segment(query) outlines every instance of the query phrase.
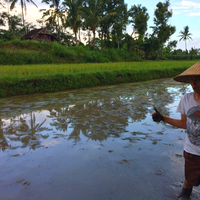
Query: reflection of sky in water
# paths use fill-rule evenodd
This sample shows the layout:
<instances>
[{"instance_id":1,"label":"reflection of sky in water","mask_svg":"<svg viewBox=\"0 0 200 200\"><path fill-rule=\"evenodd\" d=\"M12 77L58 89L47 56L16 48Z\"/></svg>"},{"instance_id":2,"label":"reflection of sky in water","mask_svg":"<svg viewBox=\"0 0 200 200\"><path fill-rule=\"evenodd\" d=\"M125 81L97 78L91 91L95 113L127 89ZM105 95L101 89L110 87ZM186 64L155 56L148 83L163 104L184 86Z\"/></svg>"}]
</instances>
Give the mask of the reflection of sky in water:
<instances>
[{"instance_id":1,"label":"reflection of sky in water","mask_svg":"<svg viewBox=\"0 0 200 200\"><path fill-rule=\"evenodd\" d=\"M182 183L178 184L183 179L183 160L182 153L185 134L184 130L178 129L164 123L156 123L151 120L154 105L162 113L168 116L180 118L180 114L175 111L181 97L185 92L191 90L187 85L177 83L169 79L164 79L140 83L75 90L63 92L14 97L0 100L0 152L0 191L2 200L10 198L25 200L29 197L33 199L68 199L72 200L83 199L96 199L100 200L109 199L119 200L124 199L158 199L169 200L165 193L174 193L174 190L166 190L166 184L178 183L177 189L181 189ZM30 185L23 184L30 181Z\"/></svg>"},{"instance_id":2,"label":"reflection of sky in water","mask_svg":"<svg viewBox=\"0 0 200 200\"><path fill-rule=\"evenodd\" d=\"M190 86L183 84L178 84L168 79L166 80L149 82L134 84L128 84L110 87L88 89L61 93L51 94L44 96L39 95L39 99L35 94L32 99L28 95L26 100L22 97L9 98L7 103L4 102L2 112L0 110L1 121L0 134L0 146L2 150L20 148L29 148L34 149L42 147L54 146L64 142L73 141L75 144L84 138L95 141L103 141L110 137L123 137L128 132L145 132L145 134L150 134L152 130L152 121L151 116L154 104L164 115L180 117L175 111L178 103L182 95L187 91L192 91ZM158 131L162 131L161 127Z\"/></svg>"},{"instance_id":3,"label":"reflection of sky in water","mask_svg":"<svg viewBox=\"0 0 200 200\"><path fill-rule=\"evenodd\" d=\"M191 86L189 85L191 84L184 84L180 83L180 85L172 87L167 87L167 91L171 94L173 94L173 100L174 98L173 104L168 104L167 106L171 111L172 113L173 111L172 117L176 117L175 118L179 117L180 114L176 112L177 106L181 98L186 92L189 93L187 92L191 92L193 91Z\"/></svg>"}]
</instances>

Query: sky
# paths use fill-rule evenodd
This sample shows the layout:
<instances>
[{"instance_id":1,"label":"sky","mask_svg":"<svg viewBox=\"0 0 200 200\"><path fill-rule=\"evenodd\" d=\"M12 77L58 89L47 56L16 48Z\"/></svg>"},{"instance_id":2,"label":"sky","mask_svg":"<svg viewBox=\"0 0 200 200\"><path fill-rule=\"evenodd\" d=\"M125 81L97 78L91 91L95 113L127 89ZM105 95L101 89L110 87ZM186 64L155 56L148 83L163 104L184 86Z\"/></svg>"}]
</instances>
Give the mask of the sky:
<instances>
[{"instance_id":1,"label":"sky","mask_svg":"<svg viewBox=\"0 0 200 200\"><path fill-rule=\"evenodd\" d=\"M172 9L173 14L171 18L169 19L168 23L171 25L176 27L176 32L170 37L170 41L174 40L178 40L177 47L177 49L181 49L185 50L185 42L183 41L179 41L180 37L177 37L180 35L180 31L183 31L185 26L189 25L189 31L192 35L192 40L188 41L187 42L187 48L189 51L192 47L195 48L200 48L200 0L170 0L170 9ZM154 11L158 2L164 2L162 3L166 2L162 0L124 0L126 1L124 2L128 4L128 9L130 9L133 4L137 5L140 4L148 9L147 10L147 11L150 17L149 21L148 22L148 27L155 25L153 21L154 17ZM126 31L131 32L131 26L130 25ZM150 30L146 32L152 33L151 32L152 28L147 28Z\"/></svg>"},{"instance_id":2,"label":"sky","mask_svg":"<svg viewBox=\"0 0 200 200\"><path fill-rule=\"evenodd\" d=\"M179 41L180 37L177 37L180 35L180 31L183 31L185 26L189 26L189 32L192 33L192 40L188 41L187 42L187 48L189 51L192 47L195 48L200 48L200 0L170 0L170 9L172 9L173 14L171 18L169 19L168 24L169 24L176 27L176 32L171 36L170 41L174 40L178 40L177 47L176 49L180 49L185 50L185 42L183 41ZM165 0L125 0L125 2L128 6L128 10L129 8L130 10L131 6L140 4L148 9L147 10L147 11L150 17L149 21L148 22L148 28L147 33L151 33L152 29L149 27L154 25L153 21L154 15L154 11L158 2L165 2ZM27 3L27 14L25 17L27 22L31 22L35 23L36 19L40 19L42 15L42 13L38 10L45 8L49 8L44 4L42 4L40 0L32 0L38 5L37 9L33 4ZM132 32L132 28L130 24L127 28L127 32L131 34ZM20 5L21 4L17 4L17 6L16 10L20 10L21 12Z\"/></svg>"}]
</instances>

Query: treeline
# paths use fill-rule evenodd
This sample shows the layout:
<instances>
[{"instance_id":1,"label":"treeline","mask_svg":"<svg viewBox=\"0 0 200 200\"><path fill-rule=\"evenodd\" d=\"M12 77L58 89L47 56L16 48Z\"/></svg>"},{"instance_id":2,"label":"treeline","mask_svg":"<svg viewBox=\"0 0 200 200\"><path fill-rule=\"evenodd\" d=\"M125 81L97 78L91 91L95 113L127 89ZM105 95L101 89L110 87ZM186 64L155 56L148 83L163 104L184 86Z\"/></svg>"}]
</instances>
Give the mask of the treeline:
<instances>
[{"instance_id":1,"label":"treeline","mask_svg":"<svg viewBox=\"0 0 200 200\"><path fill-rule=\"evenodd\" d=\"M116 62L123 62L140 61L142 60L138 55L137 57L133 51L128 53L122 49L106 49L102 51L97 49L91 51L89 47L81 46L66 47L58 43L43 42L39 43L40 42L31 41L11 40L13 41L1 42L0 45L0 65L9 65L32 64L38 64L57 63L61 64L62 63L93 63Z\"/></svg>"},{"instance_id":2,"label":"treeline","mask_svg":"<svg viewBox=\"0 0 200 200\"><path fill-rule=\"evenodd\" d=\"M199 49L193 48L189 53L186 48L185 52L174 50L177 44L177 41L170 41L170 37L175 33L176 27L169 24L168 22L172 15L172 10L169 10L170 2L167 0L163 3L159 1L155 7L154 16L154 26L150 27L152 30L152 34L147 34L149 16L147 8L141 5L133 5L129 10L124 0L63 0L42 0L42 3L47 4L50 8L40 10L43 14L43 18L37 20L39 27L46 27L58 38L61 44L68 47L81 45L93 50L97 49L102 51L106 49L122 49L127 52L134 52L134 55L140 58L149 59L159 59L165 55L189 54L194 56L199 54ZM24 16L26 6L26 2L19 1L21 2L22 14L21 16L11 15L7 12L0 13L0 25L3 29L0 29L0 40L4 42L6 41L15 39L20 37L36 27L32 24L25 21ZM189 27L187 25L181 33L181 39L186 40L190 39ZM132 25L132 35L128 34L126 31L128 25ZM14 9L17 0L11 0L10 9ZM68 32L69 28L73 31L73 35ZM4 6L3 1L0 6L0 8ZM81 34L85 30L86 35ZM32 0L31 2L36 6L37 6ZM9 29L5 29L6 25ZM191 58L191 57L186 55L186 57Z\"/></svg>"},{"instance_id":3,"label":"treeline","mask_svg":"<svg viewBox=\"0 0 200 200\"><path fill-rule=\"evenodd\" d=\"M23 41L19 40L15 40L4 42L0 42L0 65L13 65L34 64L38 64L59 63L57 64L66 63L95 63L118 62L125 62L142 61L145 59L145 55L143 51L132 51L128 52L122 49L106 49L102 50L95 48L92 52L88 46L84 46L82 45L70 47L66 47L58 43L42 42L41 43L34 41ZM196 60L200 60L200 55L184 54L186 53L177 51L174 55L164 54L157 57L153 55L149 56L149 60Z\"/></svg>"}]
</instances>

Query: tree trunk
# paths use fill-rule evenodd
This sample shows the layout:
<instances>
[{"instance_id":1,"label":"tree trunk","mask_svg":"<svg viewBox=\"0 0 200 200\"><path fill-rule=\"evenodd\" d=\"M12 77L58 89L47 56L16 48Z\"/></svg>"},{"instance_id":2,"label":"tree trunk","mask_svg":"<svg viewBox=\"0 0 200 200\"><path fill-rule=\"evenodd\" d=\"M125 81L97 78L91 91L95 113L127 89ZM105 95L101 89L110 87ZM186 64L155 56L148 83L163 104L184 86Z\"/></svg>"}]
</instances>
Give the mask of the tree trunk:
<instances>
[{"instance_id":1,"label":"tree trunk","mask_svg":"<svg viewBox=\"0 0 200 200\"><path fill-rule=\"evenodd\" d=\"M93 30L93 42L92 49L94 49L95 45L95 30Z\"/></svg>"},{"instance_id":2,"label":"tree trunk","mask_svg":"<svg viewBox=\"0 0 200 200\"><path fill-rule=\"evenodd\" d=\"M148 56L150 52L149 51L145 51L145 60L149 59L148 58Z\"/></svg>"},{"instance_id":3,"label":"tree trunk","mask_svg":"<svg viewBox=\"0 0 200 200\"><path fill-rule=\"evenodd\" d=\"M118 48L119 50L119 38L117 38Z\"/></svg>"},{"instance_id":4,"label":"tree trunk","mask_svg":"<svg viewBox=\"0 0 200 200\"><path fill-rule=\"evenodd\" d=\"M77 32L75 30L75 39L76 47L78 45L77 38Z\"/></svg>"},{"instance_id":5,"label":"tree trunk","mask_svg":"<svg viewBox=\"0 0 200 200\"><path fill-rule=\"evenodd\" d=\"M81 43L81 34L80 27L78 31L79 36L79 40Z\"/></svg>"},{"instance_id":6,"label":"tree trunk","mask_svg":"<svg viewBox=\"0 0 200 200\"><path fill-rule=\"evenodd\" d=\"M185 51L187 51L187 44L185 39Z\"/></svg>"},{"instance_id":7,"label":"tree trunk","mask_svg":"<svg viewBox=\"0 0 200 200\"><path fill-rule=\"evenodd\" d=\"M22 21L24 29L24 33L26 34L25 26L24 13L23 8L23 4L21 3L22 17Z\"/></svg>"}]
</instances>

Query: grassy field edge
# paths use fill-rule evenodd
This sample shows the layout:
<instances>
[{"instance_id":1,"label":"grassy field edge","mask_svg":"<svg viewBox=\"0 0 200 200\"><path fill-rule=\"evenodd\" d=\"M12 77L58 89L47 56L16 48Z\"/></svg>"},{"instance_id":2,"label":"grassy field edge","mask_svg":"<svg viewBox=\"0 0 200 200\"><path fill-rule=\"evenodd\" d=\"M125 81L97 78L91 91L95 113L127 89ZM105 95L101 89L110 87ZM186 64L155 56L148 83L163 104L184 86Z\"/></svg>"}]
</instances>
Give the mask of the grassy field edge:
<instances>
[{"instance_id":1,"label":"grassy field edge","mask_svg":"<svg viewBox=\"0 0 200 200\"><path fill-rule=\"evenodd\" d=\"M107 71L95 72L75 73L61 74L51 75L43 77L41 76L29 78L15 79L8 79L0 80L0 97L6 97L20 95L24 95L38 93L55 92L67 90L84 88L88 87L92 87L109 85L113 85L117 84L134 82L145 81L162 78L168 78L173 77L187 69L189 67L173 67L175 68L151 69L138 69L130 70L132 69L120 70Z\"/></svg>"}]
</instances>

